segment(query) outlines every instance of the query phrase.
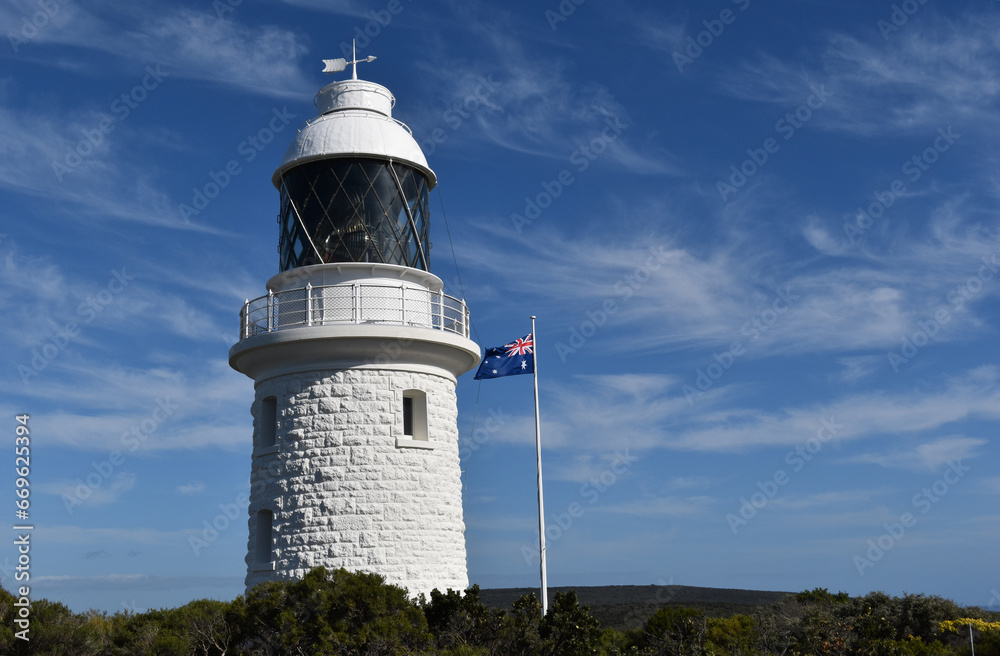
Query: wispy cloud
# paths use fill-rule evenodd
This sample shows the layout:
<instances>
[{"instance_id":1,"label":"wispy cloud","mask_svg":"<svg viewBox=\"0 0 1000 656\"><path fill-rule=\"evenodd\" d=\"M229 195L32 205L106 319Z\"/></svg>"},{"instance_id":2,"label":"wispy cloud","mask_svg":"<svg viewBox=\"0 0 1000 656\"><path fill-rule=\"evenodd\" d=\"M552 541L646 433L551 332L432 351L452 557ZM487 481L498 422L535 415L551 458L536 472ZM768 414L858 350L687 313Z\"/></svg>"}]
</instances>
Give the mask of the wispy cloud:
<instances>
[{"instance_id":1,"label":"wispy cloud","mask_svg":"<svg viewBox=\"0 0 1000 656\"><path fill-rule=\"evenodd\" d=\"M974 457L980 452L979 447L986 445L988 440L957 435L945 437L931 442L922 443L907 449L886 452L866 453L849 458L846 462L878 465L883 467L913 470L925 470L936 471L948 463Z\"/></svg>"},{"instance_id":2,"label":"wispy cloud","mask_svg":"<svg viewBox=\"0 0 1000 656\"><path fill-rule=\"evenodd\" d=\"M208 81L267 96L309 98L314 86L306 81L297 65L305 50L301 36L276 26L250 27L237 21L239 16L219 17L209 3L201 10L168 6L143 0L129 3L79 2L61 4L51 23L23 48L39 57L51 58L52 64L73 69L78 65L72 60L36 52L41 44L58 44L104 52L119 57L122 65L134 65L137 71L150 62L162 64L172 75ZM0 20L7 25L19 24L22 16L30 16L39 9L29 0L15 0L0 11Z\"/></svg>"},{"instance_id":3,"label":"wispy cloud","mask_svg":"<svg viewBox=\"0 0 1000 656\"><path fill-rule=\"evenodd\" d=\"M984 128L995 125L1000 117L996 105L1000 91L1000 19L995 13L971 13L959 20L947 20L934 15L934 8L927 8L913 22L887 42L877 39L869 41L845 34L831 34L818 61L790 62L768 55L744 64L725 77L724 90L740 98L788 106L801 104L802 90L813 84L823 84L835 99L816 119L817 124L827 128L868 136L924 130L953 122Z\"/></svg>"},{"instance_id":4,"label":"wispy cloud","mask_svg":"<svg viewBox=\"0 0 1000 656\"><path fill-rule=\"evenodd\" d=\"M881 368L885 366L886 360L883 355L872 355L868 356L858 356L839 358L835 361L843 368L831 377L834 381L843 383L854 384L873 375Z\"/></svg>"},{"instance_id":5,"label":"wispy cloud","mask_svg":"<svg viewBox=\"0 0 1000 656\"><path fill-rule=\"evenodd\" d=\"M674 517L687 516L704 513L717 504L715 500L706 496L691 496L687 497L674 496L640 499L635 501L616 504L601 504L594 509L599 512L649 517Z\"/></svg>"},{"instance_id":6,"label":"wispy cloud","mask_svg":"<svg viewBox=\"0 0 1000 656\"><path fill-rule=\"evenodd\" d=\"M729 347L735 340L746 345L748 358L783 354L891 349L943 306L961 318L935 337L936 342L959 340L986 328L978 319L974 303L963 304L960 312L946 301L956 282L977 273L988 253L1000 253L1000 240L960 212L933 238L875 256L861 255L844 260L819 262L797 261L765 237L732 236L733 243L721 241L711 250L684 243L649 226L630 242L603 232L599 226L584 235L557 235L543 226L529 226L530 234L518 239L509 219L480 226L490 237L465 250L468 264L489 279L499 279L558 308L563 334L586 318L585 312L612 301L618 309L608 322L616 328L593 337L607 347L632 351L650 351L697 347ZM980 299L1000 294L1000 284L985 283ZM752 245L755 258L740 256ZM491 290L476 290L476 297L485 298ZM735 249L735 241L742 240L742 250ZM634 282L640 268L642 283Z\"/></svg>"},{"instance_id":7,"label":"wispy cloud","mask_svg":"<svg viewBox=\"0 0 1000 656\"><path fill-rule=\"evenodd\" d=\"M145 271L123 264L103 270L90 280L65 274L61 266L48 257L23 253L16 247L7 251L0 261L0 306L6 310L0 322L0 331L7 343L25 349L36 347L71 324L76 326L73 342L78 345L90 342L92 336L87 333L96 329L112 330L123 335L176 336L198 341L217 341L222 334L236 332L236 310L231 311L229 325L221 323L216 315L202 309L211 304L204 299L218 293L213 288L204 286L195 293L180 294ZM232 292L224 288L219 291L228 299Z\"/></svg>"},{"instance_id":8,"label":"wispy cloud","mask_svg":"<svg viewBox=\"0 0 1000 656\"><path fill-rule=\"evenodd\" d=\"M995 367L982 367L954 377L935 389L911 393L869 392L854 394L821 405L783 408L772 412L738 408L735 394L726 385L716 390L717 401L702 399L694 409L688 404L676 378L665 376L583 376L550 392L549 411L542 427L547 450L575 449L574 459L560 465L559 476L571 480L587 480L616 449L664 449L700 452L746 452L769 447L794 447L815 439L824 425L823 442L841 444L885 435L927 440L926 435L965 419L1000 419L1000 378ZM951 459L973 456L985 440L957 436L931 439L901 453L859 456L851 462L869 462L891 466L932 468ZM525 442L534 434L527 416L510 420L496 437L499 441Z\"/></svg>"},{"instance_id":9,"label":"wispy cloud","mask_svg":"<svg viewBox=\"0 0 1000 656\"><path fill-rule=\"evenodd\" d=\"M50 544L84 546L96 545L101 548L108 548L108 545L137 544L159 545L175 543L182 544L186 541L186 537L197 532L193 529L174 531L166 531L150 528L88 527L69 524L36 527L39 536L43 535Z\"/></svg>"},{"instance_id":10,"label":"wispy cloud","mask_svg":"<svg viewBox=\"0 0 1000 656\"><path fill-rule=\"evenodd\" d=\"M695 428L672 435L665 442L669 447L699 451L745 450L763 446L795 446L815 437L824 419L839 426L829 441L853 440L881 435L919 435L968 418L993 419L1000 417L1000 389L996 367L981 367L950 379L937 389L908 394L871 392L853 395L815 407L786 408L777 413L747 413L742 421ZM924 456L929 462L936 457L934 447L929 447ZM969 443L956 443L951 446L969 446Z\"/></svg>"},{"instance_id":11,"label":"wispy cloud","mask_svg":"<svg viewBox=\"0 0 1000 656\"><path fill-rule=\"evenodd\" d=\"M676 51L683 47L687 21L680 17L676 16L665 18L651 11L636 11L624 6L620 15L627 24L629 29L634 31L640 43L652 49L671 56Z\"/></svg>"},{"instance_id":12,"label":"wispy cloud","mask_svg":"<svg viewBox=\"0 0 1000 656\"><path fill-rule=\"evenodd\" d=\"M115 502L134 487L136 480L135 474L124 472L112 475L98 487L88 487L83 480L66 480L40 483L35 486L41 493L64 497L68 497L77 501L80 499L78 488L83 487L86 491L86 500L88 504L97 505L105 505Z\"/></svg>"},{"instance_id":13,"label":"wispy cloud","mask_svg":"<svg viewBox=\"0 0 1000 656\"><path fill-rule=\"evenodd\" d=\"M285 3L294 6L326 13L357 18L364 18L368 20L373 20L370 14L371 10L370 6L356 0L280 0Z\"/></svg>"},{"instance_id":14,"label":"wispy cloud","mask_svg":"<svg viewBox=\"0 0 1000 656\"><path fill-rule=\"evenodd\" d=\"M126 457L139 456L154 452L210 448L245 449L251 436L245 399L252 398L252 382L230 369L224 360L185 362L182 367L141 369L110 366L96 360L57 359L52 365L59 375L46 371L45 384L22 387L19 381L8 380L6 388L27 398L60 398L60 408L33 417L33 422L51 437L52 443L91 452L121 451Z\"/></svg>"},{"instance_id":15,"label":"wispy cloud","mask_svg":"<svg viewBox=\"0 0 1000 656\"><path fill-rule=\"evenodd\" d=\"M98 125L109 116L97 111L83 112L70 121L49 111L32 108L16 109L0 104L0 148L9 155L0 162L0 187L33 197L38 204L49 207L53 214L74 220L94 222L110 219L185 230L204 230L196 225L183 223L163 190L158 187L154 177L156 171L134 164L134 152L114 146L115 140L102 135L103 142L94 147L84 137L86 131L96 131ZM71 168L66 166L67 155L82 143L87 144L89 155ZM120 138L131 129L125 124L120 124L115 138ZM63 167L57 171L55 165Z\"/></svg>"},{"instance_id":16,"label":"wispy cloud","mask_svg":"<svg viewBox=\"0 0 1000 656\"><path fill-rule=\"evenodd\" d=\"M436 82L430 86L446 106L466 102L487 76L496 82L488 93L488 110L474 112L478 141L516 152L566 161L578 148L589 144L611 126L631 126L631 119L625 107L616 99L607 86L599 83L574 81L570 63L533 52L528 41L508 37L518 29L507 11L484 4L452 4L466 31L475 35L481 44L489 47L492 56L476 61L453 55L442 48L439 58L450 60L446 66L432 60L422 65L422 73ZM607 133L601 158L631 172L646 175L681 175L681 168L669 153L646 149L642 138L620 127ZM429 124L436 119L424 117Z\"/></svg>"},{"instance_id":17,"label":"wispy cloud","mask_svg":"<svg viewBox=\"0 0 1000 656\"><path fill-rule=\"evenodd\" d=\"M143 591L186 590L197 588L222 588L227 590L241 586L243 582L243 576L224 577L220 576L156 576L145 574L111 574L100 576L72 576L68 575L54 576L40 576L33 579L44 595L51 597L69 591L87 591L104 590L120 592L124 587L133 592Z\"/></svg>"},{"instance_id":18,"label":"wispy cloud","mask_svg":"<svg viewBox=\"0 0 1000 656\"><path fill-rule=\"evenodd\" d=\"M206 484L199 482L194 483L179 485L176 489L179 494L187 496L197 496L206 490Z\"/></svg>"}]
</instances>

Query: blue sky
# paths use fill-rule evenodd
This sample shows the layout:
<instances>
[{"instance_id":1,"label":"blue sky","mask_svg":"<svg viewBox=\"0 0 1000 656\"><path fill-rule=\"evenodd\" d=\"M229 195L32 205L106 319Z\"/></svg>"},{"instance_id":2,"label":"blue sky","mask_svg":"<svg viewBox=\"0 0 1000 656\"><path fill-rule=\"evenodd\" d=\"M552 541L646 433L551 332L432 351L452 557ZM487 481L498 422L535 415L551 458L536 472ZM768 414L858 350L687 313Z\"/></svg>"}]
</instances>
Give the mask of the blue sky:
<instances>
[{"instance_id":1,"label":"blue sky","mask_svg":"<svg viewBox=\"0 0 1000 656\"><path fill-rule=\"evenodd\" d=\"M810 588L940 594L964 604L1000 604L1000 530L998 306L999 289L1000 16L997 2L820 2L454 2L398 0L130 2L12 0L0 6L0 126L2 413L12 447L16 414L31 413L32 592L83 610L175 606L199 597L234 598L243 588L253 384L226 364L244 299L259 296L277 268L277 194L269 180L297 126L316 114L310 99L325 82L320 59L343 56L341 45L360 34L361 76L389 87L441 183L432 196L432 269L470 306L480 346L496 346L529 332L529 315L537 314L551 585L664 583L793 591ZM470 579L484 587L537 584L532 395L530 376L477 383L469 373L458 385ZM0 552L3 585L12 587L13 533ZM13 448L0 487L13 500Z\"/></svg>"}]
</instances>

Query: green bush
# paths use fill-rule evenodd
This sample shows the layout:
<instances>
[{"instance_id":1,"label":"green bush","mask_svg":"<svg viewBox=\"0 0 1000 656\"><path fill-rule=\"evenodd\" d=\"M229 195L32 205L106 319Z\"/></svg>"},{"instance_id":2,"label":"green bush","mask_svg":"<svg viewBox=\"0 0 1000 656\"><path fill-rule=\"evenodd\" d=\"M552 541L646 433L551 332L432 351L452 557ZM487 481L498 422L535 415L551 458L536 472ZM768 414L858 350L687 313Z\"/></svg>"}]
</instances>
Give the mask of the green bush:
<instances>
[{"instance_id":1,"label":"green bush","mask_svg":"<svg viewBox=\"0 0 1000 656\"><path fill-rule=\"evenodd\" d=\"M38 599L32 603L30 643L14 638L15 598L0 587L0 653L15 656L41 654L56 656L258 656L283 654L354 656L585 656L965 656L970 653L967 634L939 633L939 622L966 617L994 620L999 616L976 608L962 608L941 597L913 595L894 597L878 592L855 598L816 587L747 614L708 618L698 609L665 605L650 615L641 629L603 630L586 606L581 606L575 593L557 594L544 618L534 595L521 596L507 612L483 605L478 586L465 591L432 591L429 600L411 601L406 590L385 583L379 575L317 568L298 581L264 583L231 602L197 600L178 608L110 614L94 611L76 614L61 604ZM976 633L977 656L1000 656L1000 631Z\"/></svg>"},{"instance_id":2,"label":"green bush","mask_svg":"<svg viewBox=\"0 0 1000 656\"><path fill-rule=\"evenodd\" d=\"M660 609L647 620L644 626L641 646L649 654L669 656L699 656L704 653L705 640L707 631L707 621L701 611L686 607L666 607Z\"/></svg>"}]
</instances>

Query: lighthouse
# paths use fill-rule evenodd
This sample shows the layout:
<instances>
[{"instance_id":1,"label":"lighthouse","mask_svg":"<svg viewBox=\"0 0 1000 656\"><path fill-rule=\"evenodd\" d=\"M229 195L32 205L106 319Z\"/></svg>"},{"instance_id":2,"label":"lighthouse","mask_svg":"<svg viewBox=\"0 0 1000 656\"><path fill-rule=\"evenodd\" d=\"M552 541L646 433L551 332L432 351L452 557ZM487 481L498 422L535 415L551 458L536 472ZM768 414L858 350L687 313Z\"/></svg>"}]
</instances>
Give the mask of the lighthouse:
<instances>
[{"instance_id":1,"label":"lighthouse","mask_svg":"<svg viewBox=\"0 0 1000 656\"><path fill-rule=\"evenodd\" d=\"M357 79L357 61L327 60L327 72L354 66L354 77L324 86L313 99L319 114L300 128L271 179L279 194L279 267L261 296L245 303L240 313L240 339L229 351L230 366L254 380L252 460L246 588L263 581L299 579L316 566L378 573L413 594L468 587L455 390L458 376L478 365L480 349L469 337L469 312L464 301L444 294L442 281L431 273L428 194L438 182L408 127L391 116L395 98L385 86Z\"/></svg>"}]
</instances>

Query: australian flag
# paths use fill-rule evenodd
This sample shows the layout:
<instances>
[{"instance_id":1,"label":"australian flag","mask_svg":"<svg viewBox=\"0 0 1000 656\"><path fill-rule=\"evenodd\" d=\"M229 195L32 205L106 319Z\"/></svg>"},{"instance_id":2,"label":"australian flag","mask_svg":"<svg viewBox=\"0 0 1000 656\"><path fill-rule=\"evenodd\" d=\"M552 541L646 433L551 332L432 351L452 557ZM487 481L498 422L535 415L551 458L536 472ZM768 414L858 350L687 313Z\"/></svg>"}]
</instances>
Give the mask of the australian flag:
<instances>
[{"instance_id":1,"label":"australian flag","mask_svg":"<svg viewBox=\"0 0 1000 656\"><path fill-rule=\"evenodd\" d=\"M513 375L534 373L533 334L528 335L504 346L487 349L483 360L474 379L495 378Z\"/></svg>"}]
</instances>

